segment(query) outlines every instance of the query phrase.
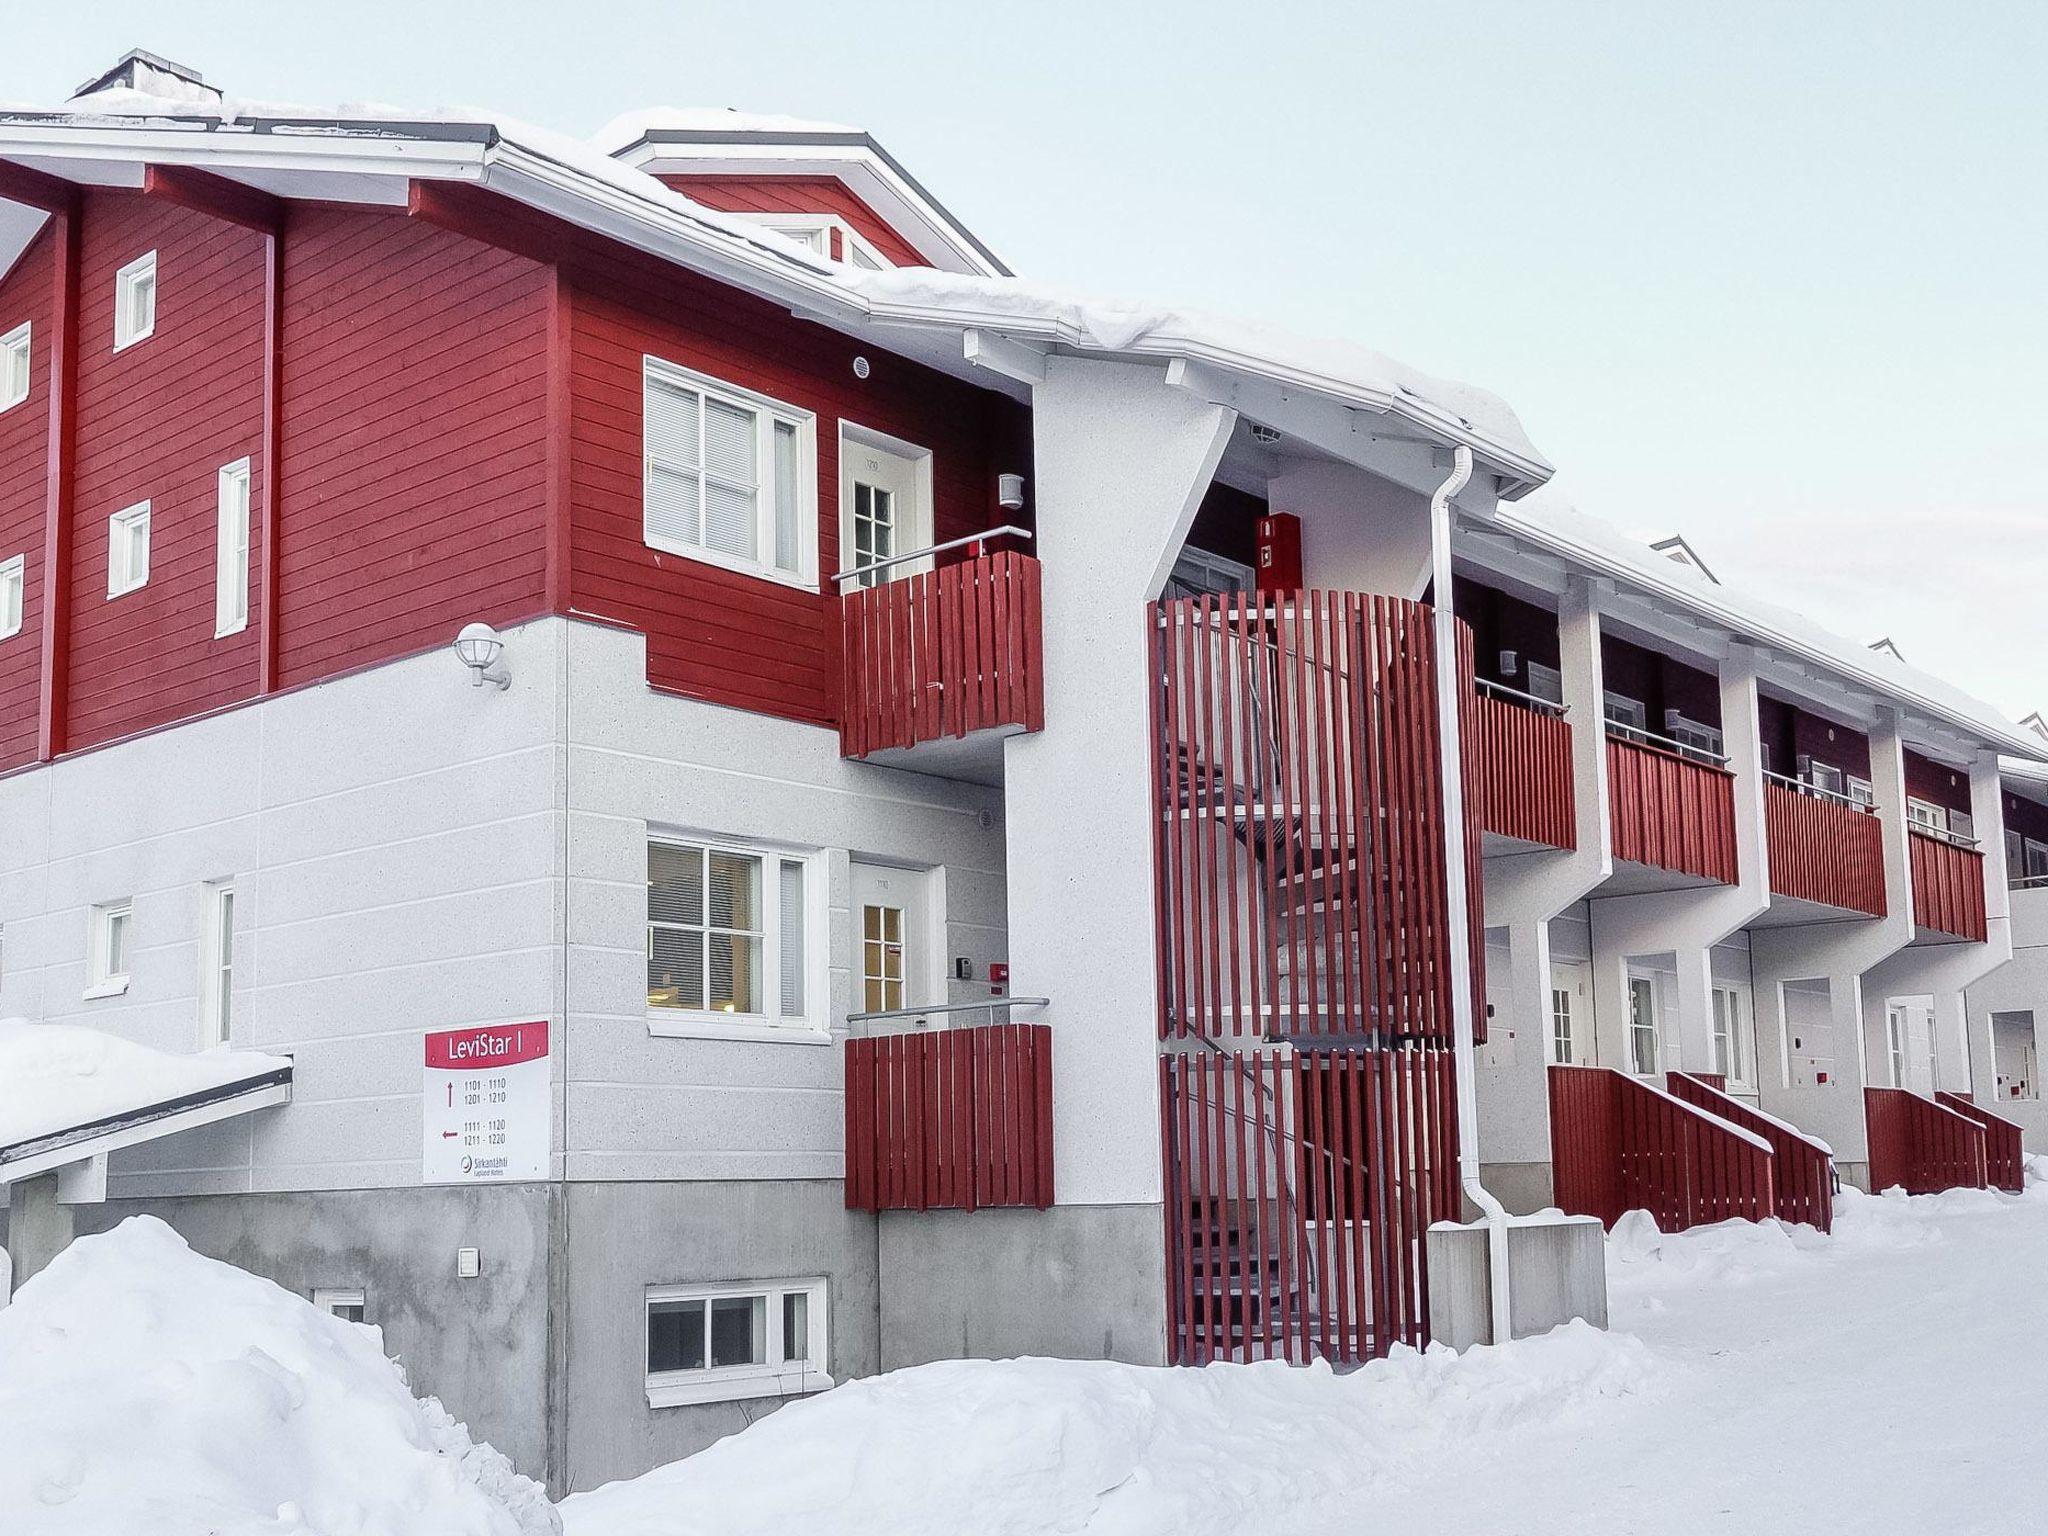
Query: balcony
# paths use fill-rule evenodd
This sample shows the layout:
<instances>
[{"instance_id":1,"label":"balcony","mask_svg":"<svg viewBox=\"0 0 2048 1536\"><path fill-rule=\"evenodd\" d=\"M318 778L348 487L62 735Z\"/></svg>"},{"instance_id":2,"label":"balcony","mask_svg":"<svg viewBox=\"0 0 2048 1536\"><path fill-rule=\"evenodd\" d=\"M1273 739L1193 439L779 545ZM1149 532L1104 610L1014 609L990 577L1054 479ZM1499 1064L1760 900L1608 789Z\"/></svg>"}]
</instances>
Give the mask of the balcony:
<instances>
[{"instance_id":1,"label":"balcony","mask_svg":"<svg viewBox=\"0 0 2048 1536\"><path fill-rule=\"evenodd\" d=\"M985 782L999 782L1002 738L1044 727L1039 562L1025 554L982 547L997 537L1029 537L1024 529L1004 528L841 573L843 648L841 752L846 757ZM929 559L967 547L966 559L866 586L850 585L891 567Z\"/></svg>"},{"instance_id":2,"label":"balcony","mask_svg":"<svg viewBox=\"0 0 2048 1536\"><path fill-rule=\"evenodd\" d=\"M1982 853L1971 839L1914 826L1908 830L1915 927L1950 940L1984 942L1987 936L1986 909Z\"/></svg>"},{"instance_id":3,"label":"balcony","mask_svg":"<svg viewBox=\"0 0 2048 1536\"><path fill-rule=\"evenodd\" d=\"M1479 827L1490 837L1561 849L1575 847L1574 790L1571 729L1563 706L1481 679L1467 696L1465 759L1468 798Z\"/></svg>"},{"instance_id":4,"label":"balcony","mask_svg":"<svg viewBox=\"0 0 2048 1536\"><path fill-rule=\"evenodd\" d=\"M1733 798L1733 778L1723 757L1692 745L1610 722L1608 728L1609 815L1613 858L1690 878L1683 882L1736 883L1738 877Z\"/></svg>"},{"instance_id":5,"label":"balcony","mask_svg":"<svg viewBox=\"0 0 2048 1536\"><path fill-rule=\"evenodd\" d=\"M1771 892L1778 897L1882 917L1886 911L1882 825L1870 808L1850 798L1778 775L1765 773L1764 791Z\"/></svg>"}]
</instances>

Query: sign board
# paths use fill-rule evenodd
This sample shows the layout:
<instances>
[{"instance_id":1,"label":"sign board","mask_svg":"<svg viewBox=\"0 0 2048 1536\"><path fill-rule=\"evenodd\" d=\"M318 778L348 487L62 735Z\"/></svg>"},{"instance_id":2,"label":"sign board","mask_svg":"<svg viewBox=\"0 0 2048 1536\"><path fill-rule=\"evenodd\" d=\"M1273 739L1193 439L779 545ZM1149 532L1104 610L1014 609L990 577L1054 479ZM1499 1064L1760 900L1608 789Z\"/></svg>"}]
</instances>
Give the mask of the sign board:
<instances>
[{"instance_id":1,"label":"sign board","mask_svg":"<svg viewBox=\"0 0 2048 1536\"><path fill-rule=\"evenodd\" d=\"M547 1021L468 1027L430 1032L424 1038L422 1181L426 1183L503 1182L546 1179L551 1145L551 1069Z\"/></svg>"}]
</instances>

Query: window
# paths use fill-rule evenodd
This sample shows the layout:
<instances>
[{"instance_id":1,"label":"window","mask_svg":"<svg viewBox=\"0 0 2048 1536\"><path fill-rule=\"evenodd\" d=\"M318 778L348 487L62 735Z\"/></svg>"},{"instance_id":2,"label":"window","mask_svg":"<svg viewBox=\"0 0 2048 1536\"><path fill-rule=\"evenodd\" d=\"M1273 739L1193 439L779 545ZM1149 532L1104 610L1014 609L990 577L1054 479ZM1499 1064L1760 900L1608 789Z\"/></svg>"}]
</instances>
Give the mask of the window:
<instances>
[{"instance_id":1,"label":"window","mask_svg":"<svg viewBox=\"0 0 2048 1536\"><path fill-rule=\"evenodd\" d=\"M132 941L132 903L124 900L94 907L91 914L88 942L88 978L87 999L123 994L128 988Z\"/></svg>"},{"instance_id":2,"label":"window","mask_svg":"<svg viewBox=\"0 0 2048 1536\"><path fill-rule=\"evenodd\" d=\"M1664 730L1667 737L1677 743L1717 757L1721 755L1723 747L1723 735L1721 729L1692 719L1675 710L1666 710L1664 718Z\"/></svg>"},{"instance_id":3,"label":"window","mask_svg":"<svg viewBox=\"0 0 2048 1536\"><path fill-rule=\"evenodd\" d=\"M831 259L831 228L829 223L819 222L814 224L770 223L765 226L785 238L793 241L820 257Z\"/></svg>"},{"instance_id":4,"label":"window","mask_svg":"<svg viewBox=\"0 0 2048 1536\"><path fill-rule=\"evenodd\" d=\"M312 1302L315 1307L350 1323L363 1324L366 1320L365 1292L359 1288L320 1288L313 1291Z\"/></svg>"},{"instance_id":5,"label":"window","mask_svg":"<svg viewBox=\"0 0 2048 1536\"><path fill-rule=\"evenodd\" d=\"M154 330L157 302L157 253L152 251L121 269L116 275L114 331L114 350L119 351L148 337Z\"/></svg>"},{"instance_id":6,"label":"window","mask_svg":"<svg viewBox=\"0 0 2048 1536\"><path fill-rule=\"evenodd\" d=\"M31 324L26 323L0 336L0 412L22 403L29 397L31 379Z\"/></svg>"},{"instance_id":7,"label":"window","mask_svg":"<svg viewBox=\"0 0 2048 1536\"><path fill-rule=\"evenodd\" d=\"M217 518L216 639L245 630L249 611L250 465L246 458L222 468L218 474Z\"/></svg>"},{"instance_id":8,"label":"window","mask_svg":"<svg viewBox=\"0 0 2048 1536\"><path fill-rule=\"evenodd\" d=\"M1573 1047L1573 1021L1572 994L1569 988L1553 985L1551 991L1552 1031L1552 1061L1559 1064L1572 1064L1574 1060Z\"/></svg>"},{"instance_id":9,"label":"window","mask_svg":"<svg viewBox=\"0 0 2048 1536\"><path fill-rule=\"evenodd\" d=\"M1867 809L1874 808L1874 788L1870 780L1850 776L1847 780L1847 795L1854 803Z\"/></svg>"},{"instance_id":10,"label":"window","mask_svg":"<svg viewBox=\"0 0 2048 1536\"><path fill-rule=\"evenodd\" d=\"M1826 794L1839 796L1843 794L1845 778L1842 770L1832 765L1816 760L1808 760L1805 777L1808 784Z\"/></svg>"},{"instance_id":11,"label":"window","mask_svg":"<svg viewBox=\"0 0 2048 1536\"><path fill-rule=\"evenodd\" d=\"M108 597L113 598L138 589L148 582L150 556L151 504L146 501L111 515L109 520Z\"/></svg>"},{"instance_id":12,"label":"window","mask_svg":"<svg viewBox=\"0 0 2048 1536\"><path fill-rule=\"evenodd\" d=\"M1731 1084L1747 1082L1743 1049L1742 996L1737 988L1717 986L1712 989L1713 1069Z\"/></svg>"},{"instance_id":13,"label":"window","mask_svg":"<svg viewBox=\"0 0 2048 1536\"><path fill-rule=\"evenodd\" d=\"M1943 806L1914 797L1908 797L1908 818L1913 825L1939 833L1946 833L1949 829L1949 813Z\"/></svg>"},{"instance_id":14,"label":"window","mask_svg":"<svg viewBox=\"0 0 2048 1536\"><path fill-rule=\"evenodd\" d=\"M24 624L25 556L17 555L0 562L0 640L11 638L20 632Z\"/></svg>"},{"instance_id":15,"label":"window","mask_svg":"<svg viewBox=\"0 0 2048 1536\"><path fill-rule=\"evenodd\" d=\"M1908 1023L1907 1010L1904 1004L1892 1003L1887 1006L1887 1038L1892 1087L1903 1087L1905 1083Z\"/></svg>"},{"instance_id":16,"label":"window","mask_svg":"<svg viewBox=\"0 0 2048 1536\"><path fill-rule=\"evenodd\" d=\"M862 950L863 1010L874 1012L900 1009L905 1006L905 953L903 927L905 914L903 907L870 903L862 907Z\"/></svg>"},{"instance_id":17,"label":"window","mask_svg":"<svg viewBox=\"0 0 2048 1536\"><path fill-rule=\"evenodd\" d=\"M712 843L654 842L648 848L648 1005L651 1012L671 1013L709 1023L740 1022L772 1026L807 1025L811 994L810 860L802 856Z\"/></svg>"},{"instance_id":18,"label":"window","mask_svg":"<svg viewBox=\"0 0 2048 1536\"><path fill-rule=\"evenodd\" d=\"M1647 709L1642 701L1606 690L1603 694L1603 710L1606 720L1613 724L1638 731L1647 730Z\"/></svg>"},{"instance_id":19,"label":"window","mask_svg":"<svg viewBox=\"0 0 2048 1536\"><path fill-rule=\"evenodd\" d=\"M202 1021L202 1048L227 1044L231 1037L233 986L234 889L231 883L221 882L205 886L205 906L202 916L202 955L200 985Z\"/></svg>"},{"instance_id":20,"label":"window","mask_svg":"<svg viewBox=\"0 0 2048 1536\"><path fill-rule=\"evenodd\" d=\"M644 373L644 538L651 547L797 586L815 582L816 540L815 428L812 416L648 357Z\"/></svg>"},{"instance_id":21,"label":"window","mask_svg":"<svg viewBox=\"0 0 2048 1536\"><path fill-rule=\"evenodd\" d=\"M826 1283L820 1279L752 1285L651 1287L646 1294L646 1390L649 1406L662 1407L804 1393L829 1388Z\"/></svg>"},{"instance_id":22,"label":"window","mask_svg":"<svg viewBox=\"0 0 2048 1536\"><path fill-rule=\"evenodd\" d=\"M1659 1040L1655 983L1653 977L1631 976L1629 980L1631 1069L1637 1076L1655 1075L1659 1069Z\"/></svg>"}]
</instances>

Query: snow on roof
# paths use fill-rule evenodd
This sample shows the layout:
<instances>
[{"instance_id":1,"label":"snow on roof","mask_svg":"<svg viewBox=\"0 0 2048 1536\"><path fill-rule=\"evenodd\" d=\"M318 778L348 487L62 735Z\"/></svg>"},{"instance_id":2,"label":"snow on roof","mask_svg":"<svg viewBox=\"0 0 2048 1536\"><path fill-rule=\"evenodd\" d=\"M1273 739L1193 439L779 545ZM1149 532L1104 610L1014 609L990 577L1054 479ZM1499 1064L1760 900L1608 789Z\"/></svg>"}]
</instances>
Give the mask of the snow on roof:
<instances>
[{"instance_id":1,"label":"snow on roof","mask_svg":"<svg viewBox=\"0 0 2048 1536\"><path fill-rule=\"evenodd\" d=\"M1906 664L1893 652L1881 652L1828 630L1802 614L1714 581L1702 569L1669 558L1610 524L1581 512L1554 484L1500 508L1494 521L1504 528L1580 567L1617 577L1763 645L1795 655L1889 699L1897 699L1958 727L1993 747L2029 758L2048 757L2048 742L2017 725L1993 707L1949 683Z\"/></svg>"},{"instance_id":2,"label":"snow on roof","mask_svg":"<svg viewBox=\"0 0 2048 1536\"><path fill-rule=\"evenodd\" d=\"M375 1328L343 1321L267 1280L195 1253L158 1218L138 1215L105 1233L78 1238L24 1285L0 1317L0 1531L12 1533L147 1533L152 1536L220 1536L224 1533L431 1533L435 1536L556 1536L561 1526L543 1491L430 1398L415 1398Z\"/></svg>"},{"instance_id":3,"label":"snow on roof","mask_svg":"<svg viewBox=\"0 0 2048 1536\"><path fill-rule=\"evenodd\" d=\"M185 1097L268 1076L291 1067L288 1057L221 1048L190 1055L170 1054L85 1026L0 1019L0 1150L130 1114Z\"/></svg>"},{"instance_id":4,"label":"snow on roof","mask_svg":"<svg viewBox=\"0 0 2048 1536\"><path fill-rule=\"evenodd\" d=\"M637 143L651 133L728 134L739 137L769 134L823 138L868 137L864 130L852 126L776 114L752 113L733 108L692 108L656 107L623 113L590 136L589 143L610 155Z\"/></svg>"}]
</instances>

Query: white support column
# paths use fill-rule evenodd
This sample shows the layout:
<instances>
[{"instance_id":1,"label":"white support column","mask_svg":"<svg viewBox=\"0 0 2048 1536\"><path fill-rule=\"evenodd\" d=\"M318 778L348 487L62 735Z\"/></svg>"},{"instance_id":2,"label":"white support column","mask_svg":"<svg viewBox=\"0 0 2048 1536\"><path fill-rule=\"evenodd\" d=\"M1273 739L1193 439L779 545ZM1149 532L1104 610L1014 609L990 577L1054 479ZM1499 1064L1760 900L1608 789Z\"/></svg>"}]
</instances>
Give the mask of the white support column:
<instances>
[{"instance_id":1,"label":"white support column","mask_svg":"<svg viewBox=\"0 0 2048 1536\"><path fill-rule=\"evenodd\" d=\"M1716 1067L1712 1047L1712 948L1705 944L1688 944L1674 951L1676 975L1676 1029L1671 1042L1676 1044L1675 1054L1667 1047L1664 1065L1667 1070L1710 1071Z\"/></svg>"},{"instance_id":2,"label":"white support column","mask_svg":"<svg viewBox=\"0 0 2048 1536\"><path fill-rule=\"evenodd\" d=\"M1052 356L1034 393L1036 547L1042 578L1045 728L1005 743L1009 950L1017 991L1049 997L1054 1038L1054 1137L1059 1205L1158 1204L1163 1196L1159 1125L1154 864L1145 604L1159 593L1235 423L1234 412L1168 386L1160 370Z\"/></svg>"}]
</instances>

